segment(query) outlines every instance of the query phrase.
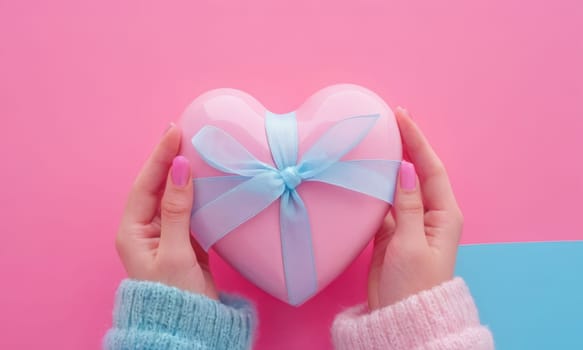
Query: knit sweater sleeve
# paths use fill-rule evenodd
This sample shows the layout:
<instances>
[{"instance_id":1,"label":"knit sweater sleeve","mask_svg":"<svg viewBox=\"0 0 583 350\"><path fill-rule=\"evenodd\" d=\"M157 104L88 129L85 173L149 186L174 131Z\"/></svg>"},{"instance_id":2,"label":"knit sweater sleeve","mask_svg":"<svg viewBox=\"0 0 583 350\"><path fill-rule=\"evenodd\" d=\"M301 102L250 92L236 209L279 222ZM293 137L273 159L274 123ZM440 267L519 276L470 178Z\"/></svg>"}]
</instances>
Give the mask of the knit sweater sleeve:
<instances>
[{"instance_id":1,"label":"knit sweater sleeve","mask_svg":"<svg viewBox=\"0 0 583 350\"><path fill-rule=\"evenodd\" d=\"M209 349L250 349L252 341L252 333L255 327L256 319L254 307L244 300L230 295L222 294L219 301L154 282L128 280L122 282L117 292L113 316L113 326L107 333L103 342L104 348L109 350L132 349L169 349L173 350L192 349L204 350Z\"/></svg>"},{"instance_id":2,"label":"knit sweater sleeve","mask_svg":"<svg viewBox=\"0 0 583 350\"><path fill-rule=\"evenodd\" d=\"M480 324L478 312L472 297L464 281L460 278L456 278L430 290L421 292L395 304L370 312L365 304L348 309L337 316L332 327L332 335L336 350L380 349L385 350L399 349L408 350L494 350L494 344L492 335L488 329Z\"/></svg>"}]
</instances>

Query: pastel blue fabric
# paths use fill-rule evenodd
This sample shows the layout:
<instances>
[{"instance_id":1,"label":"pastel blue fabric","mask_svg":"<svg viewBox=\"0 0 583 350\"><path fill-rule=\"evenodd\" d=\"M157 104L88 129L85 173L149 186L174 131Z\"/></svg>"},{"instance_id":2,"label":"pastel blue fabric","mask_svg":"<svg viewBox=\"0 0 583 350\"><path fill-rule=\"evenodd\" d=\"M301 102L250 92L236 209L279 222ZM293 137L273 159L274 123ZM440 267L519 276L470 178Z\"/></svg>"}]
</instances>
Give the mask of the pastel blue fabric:
<instances>
[{"instance_id":1,"label":"pastel blue fabric","mask_svg":"<svg viewBox=\"0 0 583 350\"><path fill-rule=\"evenodd\" d=\"M456 271L468 284L478 306L481 321L490 328L494 336L497 350L529 349L534 350L561 349L583 349L583 338L581 334L583 327L583 241L489 244L461 246L459 250Z\"/></svg>"},{"instance_id":2,"label":"pastel blue fabric","mask_svg":"<svg viewBox=\"0 0 583 350\"><path fill-rule=\"evenodd\" d=\"M103 348L109 350L135 349L156 350L239 350L250 349L253 341L253 334L257 320L254 306L240 297L224 294L220 294L220 301L213 300L205 296L184 291L155 282L139 281L127 279L122 282L117 292L115 305L113 326L104 337Z\"/></svg>"},{"instance_id":3,"label":"pastel blue fabric","mask_svg":"<svg viewBox=\"0 0 583 350\"><path fill-rule=\"evenodd\" d=\"M298 129L295 113L278 115L268 112L265 119L265 131L275 167L258 160L244 146L223 130L214 126L204 126L192 139L192 143L206 164L228 175L194 179L195 193L191 225L192 232L205 251L238 226L252 218L276 201L280 200L280 233L285 280L289 303L298 306L317 292L317 278L314 261L309 214L297 189L304 182L315 181L361 193L392 204L400 161L380 159L342 160L345 155L352 150L364 139L380 117L379 114L355 116L341 120L332 125L298 161Z\"/></svg>"}]
</instances>

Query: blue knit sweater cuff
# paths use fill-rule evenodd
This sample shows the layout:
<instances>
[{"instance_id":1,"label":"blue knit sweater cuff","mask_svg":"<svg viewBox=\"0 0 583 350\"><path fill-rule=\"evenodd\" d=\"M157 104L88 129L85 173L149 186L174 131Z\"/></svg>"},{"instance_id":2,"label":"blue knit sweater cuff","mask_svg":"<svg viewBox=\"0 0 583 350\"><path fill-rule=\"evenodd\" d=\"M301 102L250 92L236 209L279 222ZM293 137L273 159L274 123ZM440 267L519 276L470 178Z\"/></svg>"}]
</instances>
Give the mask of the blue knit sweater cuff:
<instances>
[{"instance_id":1,"label":"blue knit sweater cuff","mask_svg":"<svg viewBox=\"0 0 583 350\"><path fill-rule=\"evenodd\" d=\"M117 292L114 314L114 327L106 337L106 343L115 342L143 343L149 340L140 338L153 338L152 341L165 343L145 347L153 348L183 348L177 344L185 345L185 348L218 349L250 349L256 321L255 310L249 302L235 296L224 294L220 294L220 302L199 294L191 293L158 283L126 279L122 282ZM130 348L125 346L111 348Z\"/></svg>"}]
</instances>

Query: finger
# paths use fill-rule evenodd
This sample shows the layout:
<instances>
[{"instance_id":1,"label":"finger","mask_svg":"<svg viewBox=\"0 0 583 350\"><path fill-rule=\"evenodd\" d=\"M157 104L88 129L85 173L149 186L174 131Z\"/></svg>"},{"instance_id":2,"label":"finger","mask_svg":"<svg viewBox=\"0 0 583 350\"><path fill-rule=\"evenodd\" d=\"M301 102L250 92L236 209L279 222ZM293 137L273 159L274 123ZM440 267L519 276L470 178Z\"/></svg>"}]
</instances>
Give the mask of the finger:
<instances>
[{"instance_id":1,"label":"finger","mask_svg":"<svg viewBox=\"0 0 583 350\"><path fill-rule=\"evenodd\" d=\"M454 210L457 206L454 195L446 172L442 163L418 127L414 123L405 109L398 107L396 110L396 116L405 150L414 165L420 180L421 191L426 209L431 210Z\"/></svg>"},{"instance_id":2,"label":"finger","mask_svg":"<svg viewBox=\"0 0 583 350\"><path fill-rule=\"evenodd\" d=\"M380 303L379 301L378 288L380 276L385 257L386 249L393 235L396 226L395 221L390 211L386 216L381 226L375 235L372 255L370 264L368 280L369 285L368 288L368 294L369 306L371 310L378 308Z\"/></svg>"},{"instance_id":3,"label":"finger","mask_svg":"<svg viewBox=\"0 0 583 350\"><path fill-rule=\"evenodd\" d=\"M161 204L161 227L160 250L163 254L168 253L172 255L187 248L191 252L190 235L189 229L191 212L193 201L193 185L191 179L190 165L187 159L183 156L177 156L173 161L168 177L166 187Z\"/></svg>"},{"instance_id":4,"label":"finger","mask_svg":"<svg viewBox=\"0 0 583 350\"><path fill-rule=\"evenodd\" d=\"M399 173L399 179L395 198L394 211L396 226L394 236L401 241L407 241L415 244L426 242L424 224L424 208L421 193L419 187L414 165L406 161L402 161Z\"/></svg>"},{"instance_id":5,"label":"finger","mask_svg":"<svg viewBox=\"0 0 583 350\"><path fill-rule=\"evenodd\" d=\"M384 219L381 225L374 238L373 247L374 251L380 250L384 251L386 248L386 246L395 232L396 224L395 220L391 212L389 212Z\"/></svg>"},{"instance_id":6,"label":"finger","mask_svg":"<svg viewBox=\"0 0 583 350\"><path fill-rule=\"evenodd\" d=\"M390 211L385 217L381 226L374 238L374 248L375 250L379 249L384 250L387 244L394 233L396 227L396 223L394 217Z\"/></svg>"},{"instance_id":7,"label":"finger","mask_svg":"<svg viewBox=\"0 0 583 350\"><path fill-rule=\"evenodd\" d=\"M180 145L181 133L179 128L171 124L162 139L146 162L135 182L129 196L126 212L133 222L144 223L149 223L156 214L159 205L161 193L163 189L167 174L173 159L179 151Z\"/></svg>"},{"instance_id":8,"label":"finger","mask_svg":"<svg viewBox=\"0 0 583 350\"><path fill-rule=\"evenodd\" d=\"M371 266L380 266L384 259L386 248L390 241L395 231L396 225L395 221L391 213L389 212L383 221L382 225L377 232L374 238L373 249L373 253L371 261Z\"/></svg>"},{"instance_id":9,"label":"finger","mask_svg":"<svg viewBox=\"0 0 583 350\"><path fill-rule=\"evenodd\" d=\"M193 250L196 256L198 263L203 271L210 271L210 261L208 252L205 251L196 240L194 236L190 235L190 242Z\"/></svg>"}]
</instances>

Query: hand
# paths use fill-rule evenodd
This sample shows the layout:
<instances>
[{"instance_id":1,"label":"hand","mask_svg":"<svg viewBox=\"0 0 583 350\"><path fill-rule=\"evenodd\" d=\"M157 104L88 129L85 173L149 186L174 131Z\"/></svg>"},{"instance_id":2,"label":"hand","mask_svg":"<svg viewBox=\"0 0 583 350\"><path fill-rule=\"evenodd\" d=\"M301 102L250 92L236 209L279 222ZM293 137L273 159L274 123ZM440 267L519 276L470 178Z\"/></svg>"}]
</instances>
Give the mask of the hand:
<instances>
[{"instance_id":1,"label":"hand","mask_svg":"<svg viewBox=\"0 0 583 350\"><path fill-rule=\"evenodd\" d=\"M376 236L369 275L368 300L370 311L395 303L421 291L434 287L453 278L458 243L462 232L463 217L457 204L444 167L421 132L411 119L407 111L397 107L396 116L403 142L405 155L413 163L405 162L401 165L394 205Z\"/></svg>"},{"instance_id":2,"label":"hand","mask_svg":"<svg viewBox=\"0 0 583 350\"><path fill-rule=\"evenodd\" d=\"M116 247L122 262L130 278L158 282L192 292L203 294L211 298L217 299L217 292L208 266L208 256L198 245L190 234L189 228L193 194L193 187L188 159L177 155L180 146L181 132L179 128L171 124L138 176L132 188L116 239Z\"/></svg>"}]
</instances>

